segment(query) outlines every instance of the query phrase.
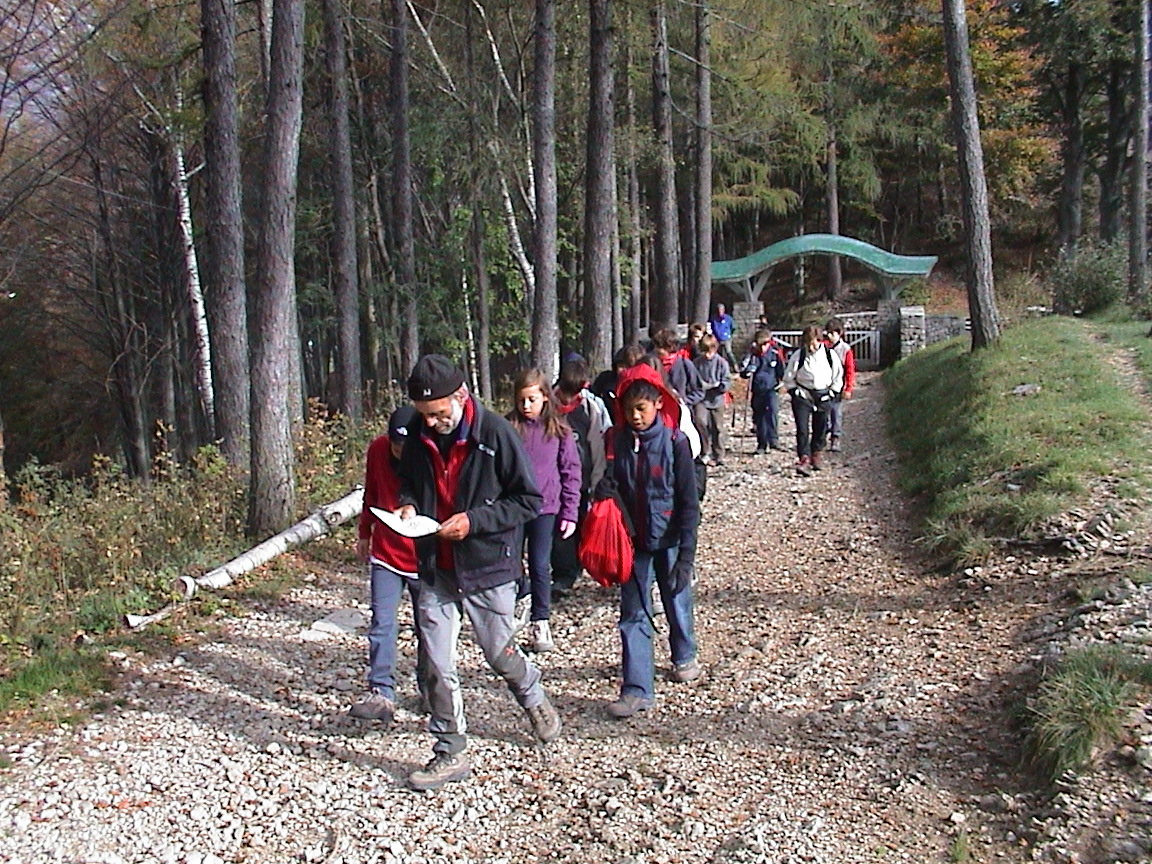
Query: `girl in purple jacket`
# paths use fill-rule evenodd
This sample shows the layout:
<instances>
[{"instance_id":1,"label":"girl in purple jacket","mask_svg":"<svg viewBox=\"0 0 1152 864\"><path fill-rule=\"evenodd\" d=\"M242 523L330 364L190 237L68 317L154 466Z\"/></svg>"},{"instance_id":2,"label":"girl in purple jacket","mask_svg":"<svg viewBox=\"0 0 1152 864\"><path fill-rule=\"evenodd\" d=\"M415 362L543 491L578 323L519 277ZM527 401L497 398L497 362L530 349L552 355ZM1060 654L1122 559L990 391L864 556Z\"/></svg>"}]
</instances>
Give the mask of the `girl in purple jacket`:
<instances>
[{"instance_id":1,"label":"girl in purple jacket","mask_svg":"<svg viewBox=\"0 0 1152 864\"><path fill-rule=\"evenodd\" d=\"M551 651L555 648L549 625L551 597L551 551L554 532L567 540L576 530L581 490L581 467L576 443L569 427L550 402L550 382L539 368L522 370L514 382L515 408L507 417L520 433L532 466L537 486L543 498L540 514L525 525L531 600L529 646L537 652Z\"/></svg>"}]
</instances>

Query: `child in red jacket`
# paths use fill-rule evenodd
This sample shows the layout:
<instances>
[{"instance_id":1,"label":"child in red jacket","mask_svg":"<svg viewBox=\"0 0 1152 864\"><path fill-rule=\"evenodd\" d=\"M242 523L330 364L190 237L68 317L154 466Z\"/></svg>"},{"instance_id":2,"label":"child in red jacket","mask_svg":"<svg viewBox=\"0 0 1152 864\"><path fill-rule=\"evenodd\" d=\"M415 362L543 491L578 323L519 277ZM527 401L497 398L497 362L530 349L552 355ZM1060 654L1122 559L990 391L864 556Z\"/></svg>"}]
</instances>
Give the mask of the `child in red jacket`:
<instances>
[{"instance_id":1,"label":"child in red jacket","mask_svg":"<svg viewBox=\"0 0 1152 864\"><path fill-rule=\"evenodd\" d=\"M396 467L412 426L419 422L415 408L403 406L392 413L389 421L388 434L374 439L367 452L363 507L361 513L356 551L359 558L369 564L370 574L372 620L368 633L369 649L368 692L351 706L349 713L354 718L391 722L395 711L395 671L397 655L397 615L401 595L406 587L415 608L420 588L414 542L387 527L370 512L371 507L391 512L399 507L399 480ZM417 650L417 682L420 693L424 696L424 646L420 631L416 626Z\"/></svg>"}]
</instances>

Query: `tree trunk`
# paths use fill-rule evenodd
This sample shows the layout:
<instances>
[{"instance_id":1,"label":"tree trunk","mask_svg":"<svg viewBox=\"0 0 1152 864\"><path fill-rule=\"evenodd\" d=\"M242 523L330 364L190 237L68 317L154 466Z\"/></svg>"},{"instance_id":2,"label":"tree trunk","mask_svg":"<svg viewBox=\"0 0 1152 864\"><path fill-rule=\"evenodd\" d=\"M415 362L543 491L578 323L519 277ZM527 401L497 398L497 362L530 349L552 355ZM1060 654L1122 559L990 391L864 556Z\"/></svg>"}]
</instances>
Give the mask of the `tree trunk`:
<instances>
[{"instance_id":1,"label":"tree trunk","mask_svg":"<svg viewBox=\"0 0 1152 864\"><path fill-rule=\"evenodd\" d=\"M256 268L257 278L251 334L253 349L252 377L251 466L248 528L252 535L265 535L290 522L296 505L291 415L298 409L291 401L291 363L300 363L295 296L294 265L297 170L302 114L304 0L275 0L263 160L263 189Z\"/></svg>"},{"instance_id":2,"label":"tree trunk","mask_svg":"<svg viewBox=\"0 0 1152 864\"><path fill-rule=\"evenodd\" d=\"M826 146L826 201L828 233L834 235L840 235L839 193L838 184L838 148L836 126L829 122ZM831 255L828 260L827 298L834 302L838 300L842 292L842 277L841 260L839 256Z\"/></svg>"},{"instance_id":3,"label":"tree trunk","mask_svg":"<svg viewBox=\"0 0 1152 864\"><path fill-rule=\"evenodd\" d=\"M485 173L479 125L477 121L479 115L475 58L473 48L473 10L469 9L466 15L465 58L468 84L470 147L472 166L470 197L472 210L472 217L469 233L471 257L477 289L476 358L480 397L487 404L492 405L494 396L491 356L491 286L485 247L486 225L482 184Z\"/></svg>"},{"instance_id":4,"label":"tree trunk","mask_svg":"<svg viewBox=\"0 0 1152 864\"><path fill-rule=\"evenodd\" d=\"M477 211L473 223L471 234L473 262L477 280L478 307L477 338L478 369L480 385L480 397L488 404L492 404L494 397L491 362L491 291L487 260L484 248L484 227L482 219Z\"/></svg>"},{"instance_id":5,"label":"tree trunk","mask_svg":"<svg viewBox=\"0 0 1152 864\"><path fill-rule=\"evenodd\" d=\"M358 488L341 498L320 507L309 516L277 534L272 536L228 562L198 577L184 576L179 579L174 587L187 599L191 599L199 589L217 589L228 586L239 576L266 563L289 549L328 534L332 528L359 516L363 507L363 488Z\"/></svg>"},{"instance_id":6,"label":"tree trunk","mask_svg":"<svg viewBox=\"0 0 1152 864\"><path fill-rule=\"evenodd\" d=\"M331 151L334 228L333 247L335 294L338 325L339 407L351 420L358 421L362 416L359 288L357 265L355 199L348 103L348 79L345 53L343 0L324 0L325 55L331 90L332 126L329 141Z\"/></svg>"},{"instance_id":7,"label":"tree trunk","mask_svg":"<svg viewBox=\"0 0 1152 864\"><path fill-rule=\"evenodd\" d=\"M391 60L394 227L397 245L397 272L402 305L400 356L401 360L400 376L406 379L420 355L419 302L416 279L413 214L409 103L408 61L408 13L406 0L391 0L392 50Z\"/></svg>"},{"instance_id":8,"label":"tree trunk","mask_svg":"<svg viewBox=\"0 0 1152 864\"><path fill-rule=\"evenodd\" d=\"M614 140L614 108L613 35L611 17L611 0L589 0L590 72L589 110L587 126L586 205L584 248L584 271L586 288L584 349L592 369L604 369L610 367L612 351L612 313L613 305L612 248L616 218Z\"/></svg>"},{"instance_id":9,"label":"tree trunk","mask_svg":"<svg viewBox=\"0 0 1152 864\"><path fill-rule=\"evenodd\" d=\"M1062 109L1063 135L1061 145L1062 169L1061 186L1058 210L1058 248L1062 253L1074 251L1079 242L1082 230L1083 214L1083 189L1087 161L1085 145L1083 106L1085 91L1085 69L1079 62L1070 62L1067 68Z\"/></svg>"},{"instance_id":10,"label":"tree trunk","mask_svg":"<svg viewBox=\"0 0 1152 864\"><path fill-rule=\"evenodd\" d=\"M653 47L652 84L653 122L658 151L655 247L655 285L650 285L651 327L674 326L678 320L678 302L680 291L680 262L678 244L679 229L675 177L675 160L672 118L672 104L669 86L669 51L665 10L662 0L654 5L652 11Z\"/></svg>"},{"instance_id":11,"label":"tree trunk","mask_svg":"<svg viewBox=\"0 0 1152 864\"><path fill-rule=\"evenodd\" d=\"M216 435L225 458L233 465L240 465L248 455L250 378L246 288L244 278L244 241L241 189L238 104L235 61L236 10L232 0L201 0L205 108L206 216L204 228L207 254L204 268L216 394Z\"/></svg>"},{"instance_id":12,"label":"tree trunk","mask_svg":"<svg viewBox=\"0 0 1152 864\"><path fill-rule=\"evenodd\" d=\"M711 277L713 237L712 204L712 110L710 54L710 14L706 0L699 0L695 6L696 64L696 134L695 191L696 269L690 321L703 322L708 321L711 302Z\"/></svg>"},{"instance_id":13,"label":"tree trunk","mask_svg":"<svg viewBox=\"0 0 1152 864\"><path fill-rule=\"evenodd\" d=\"M1134 101L1133 160L1131 183L1129 226L1129 274L1128 297L1134 305L1139 306L1146 300L1148 273L1147 253L1148 177L1149 99L1149 33L1150 0L1140 0L1140 20L1136 36Z\"/></svg>"},{"instance_id":14,"label":"tree trunk","mask_svg":"<svg viewBox=\"0 0 1152 864\"><path fill-rule=\"evenodd\" d=\"M7 507L9 500L7 476L4 462L5 444L3 416L0 413L0 511L2 511Z\"/></svg>"},{"instance_id":15,"label":"tree trunk","mask_svg":"<svg viewBox=\"0 0 1152 864\"><path fill-rule=\"evenodd\" d=\"M1123 185L1123 175L1131 128L1124 67L1121 61L1115 60L1110 65L1106 87L1108 110L1104 162L1099 172L1100 192L1099 211L1100 239L1107 244L1116 240L1120 233L1124 194Z\"/></svg>"},{"instance_id":16,"label":"tree trunk","mask_svg":"<svg viewBox=\"0 0 1152 864\"><path fill-rule=\"evenodd\" d=\"M641 273L643 256L641 232L642 226L640 205L639 162L637 142L639 136L635 92L630 71L632 67L631 42L626 40L624 66L627 71L625 75L627 122L628 200L630 231L630 258L629 313L626 336L629 343L639 342L642 324L642 292ZM629 13L629 25L632 18Z\"/></svg>"},{"instance_id":17,"label":"tree trunk","mask_svg":"<svg viewBox=\"0 0 1152 864\"><path fill-rule=\"evenodd\" d=\"M209 336L209 330L194 237L188 182L183 145L178 141L173 145L174 188L178 211L178 223L183 260L183 277L195 335L195 381L210 441L216 439L215 400L212 376L212 360Z\"/></svg>"},{"instance_id":18,"label":"tree trunk","mask_svg":"<svg viewBox=\"0 0 1152 864\"><path fill-rule=\"evenodd\" d=\"M557 186L555 147L555 65L556 53L555 0L536 0L535 43L535 66L533 74L532 131L533 170L536 208L533 239L535 286L532 316L532 362L552 381L558 376L559 338L557 311Z\"/></svg>"},{"instance_id":19,"label":"tree trunk","mask_svg":"<svg viewBox=\"0 0 1152 864\"><path fill-rule=\"evenodd\" d=\"M994 292L988 199L972 69L964 0L943 0L944 32L953 124L957 147L961 182L960 186L966 242L967 286L973 350L993 345L999 338L999 323Z\"/></svg>"}]
</instances>

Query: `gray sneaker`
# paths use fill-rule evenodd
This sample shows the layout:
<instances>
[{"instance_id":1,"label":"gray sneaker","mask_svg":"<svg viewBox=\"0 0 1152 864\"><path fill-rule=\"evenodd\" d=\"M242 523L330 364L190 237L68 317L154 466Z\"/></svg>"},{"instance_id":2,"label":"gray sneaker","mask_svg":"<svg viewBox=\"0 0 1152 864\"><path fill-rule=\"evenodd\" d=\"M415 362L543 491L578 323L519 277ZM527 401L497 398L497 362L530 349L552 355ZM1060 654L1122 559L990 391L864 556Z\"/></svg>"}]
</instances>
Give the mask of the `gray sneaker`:
<instances>
[{"instance_id":1,"label":"gray sneaker","mask_svg":"<svg viewBox=\"0 0 1152 864\"><path fill-rule=\"evenodd\" d=\"M562 727L562 722L558 713L547 697L539 705L527 708L525 710L531 722L534 734L542 741L546 743L556 739L560 734Z\"/></svg>"},{"instance_id":2,"label":"gray sneaker","mask_svg":"<svg viewBox=\"0 0 1152 864\"><path fill-rule=\"evenodd\" d=\"M609 703L606 710L610 717L617 719L622 719L632 716L641 711L650 710L654 705L654 701L634 694L623 694L616 701Z\"/></svg>"},{"instance_id":3,"label":"gray sneaker","mask_svg":"<svg viewBox=\"0 0 1152 864\"><path fill-rule=\"evenodd\" d=\"M408 775L407 784L410 789L420 791L436 789L450 782L457 782L468 778L471 774L472 766L467 753L461 752L456 754L438 753L421 769L417 769Z\"/></svg>"},{"instance_id":4,"label":"gray sneaker","mask_svg":"<svg viewBox=\"0 0 1152 864\"><path fill-rule=\"evenodd\" d=\"M359 698L349 709L349 716L357 719L368 720L380 720L387 724L393 721L395 706L392 700L377 692L373 691Z\"/></svg>"},{"instance_id":5,"label":"gray sneaker","mask_svg":"<svg viewBox=\"0 0 1152 864\"><path fill-rule=\"evenodd\" d=\"M682 664L675 665L671 671L669 676L672 681L679 683L687 683L699 679L702 674L702 669L697 659L693 659Z\"/></svg>"},{"instance_id":6,"label":"gray sneaker","mask_svg":"<svg viewBox=\"0 0 1152 864\"><path fill-rule=\"evenodd\" d=\"M531 621L529 632L532 650L537 653L546 653L555 650L555 645L550 630L550 625L548 620Z\"/></svg>"}]
</instances>

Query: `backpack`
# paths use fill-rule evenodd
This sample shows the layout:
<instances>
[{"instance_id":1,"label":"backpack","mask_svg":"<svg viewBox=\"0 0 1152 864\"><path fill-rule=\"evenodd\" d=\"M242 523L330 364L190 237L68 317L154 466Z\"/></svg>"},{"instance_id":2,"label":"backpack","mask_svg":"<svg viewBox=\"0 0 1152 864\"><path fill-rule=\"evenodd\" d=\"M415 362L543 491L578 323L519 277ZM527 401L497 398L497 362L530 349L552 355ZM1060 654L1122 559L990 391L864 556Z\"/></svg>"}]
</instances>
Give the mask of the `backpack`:
<instances>
[{"instance_id":1,"label":"backpack","mask_svg":"<svg viewBox=\"0 0 1152 864\"><path fill-rule=\"evenodd\" d=\"M623 584L631 578L634 560L634 548L623 511L616 496L611 496L593 502L582 524L578 549L579 562L595 581L603 587Z\"/></svg>"}]
</instances>

